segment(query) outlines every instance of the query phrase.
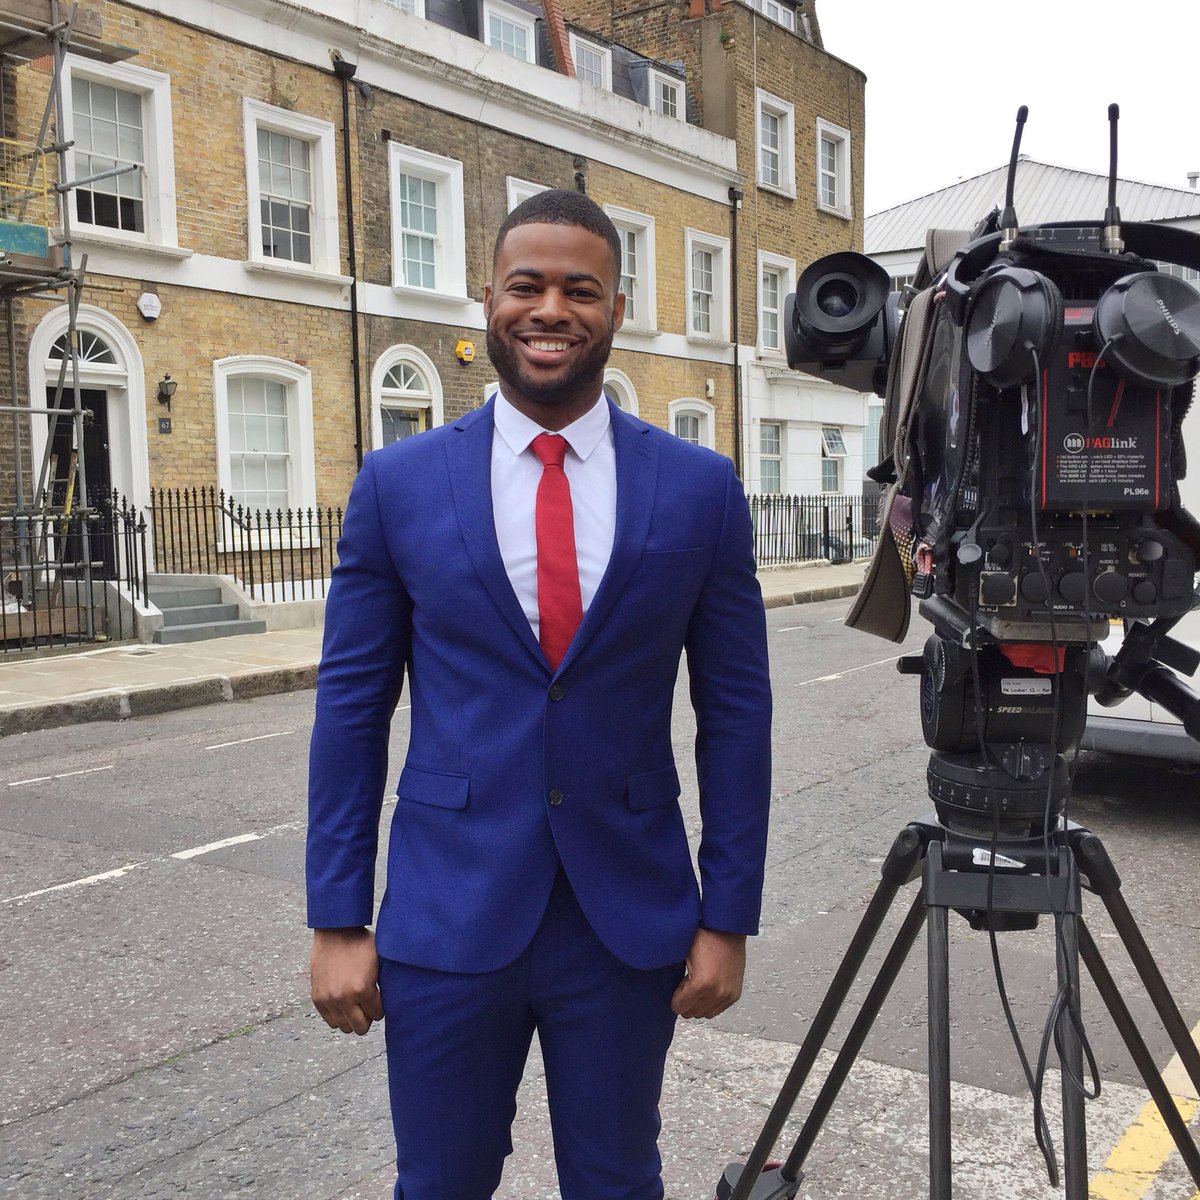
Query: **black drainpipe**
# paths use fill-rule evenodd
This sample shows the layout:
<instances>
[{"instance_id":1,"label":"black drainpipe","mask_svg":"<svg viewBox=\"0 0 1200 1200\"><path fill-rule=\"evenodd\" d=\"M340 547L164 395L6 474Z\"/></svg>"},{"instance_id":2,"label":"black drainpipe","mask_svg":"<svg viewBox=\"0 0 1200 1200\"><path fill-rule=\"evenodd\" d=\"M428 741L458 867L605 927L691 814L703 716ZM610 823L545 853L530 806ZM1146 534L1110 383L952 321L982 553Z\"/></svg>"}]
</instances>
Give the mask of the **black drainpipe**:
<instances>
[{"instance_id":1,"label":"black drainpipe","mask_svg":"<svg viewBox=\"0 0 1200 1200\"><path fill-rule=\"evenodd\" d=\"M742 449L741 442L742 406L739 347L740 343L740 329L738 279L738 224L737 215L744 195L738 188L730 187L729 192L732 231L731 244L731 292L733 347L733 417L734 421L733 436L735 474L742 479Z\"/></svg>"},{"instance_id":2,"label":"black drainpipe","mask_svg":"<svg viewBox=\"0 0 1200 1200\"><path fill-rule=\"evenodd\" d=\"M356 247L351 164L349 86L356 72L356 65L336 56L333 61L333 71L341 83L343 128L343 167L348 239L348 267L351 278L350 289L350 319L352 379L356 464L360 470L363 462L362 409L357 283Z\"/></svg>"}]
</instances>

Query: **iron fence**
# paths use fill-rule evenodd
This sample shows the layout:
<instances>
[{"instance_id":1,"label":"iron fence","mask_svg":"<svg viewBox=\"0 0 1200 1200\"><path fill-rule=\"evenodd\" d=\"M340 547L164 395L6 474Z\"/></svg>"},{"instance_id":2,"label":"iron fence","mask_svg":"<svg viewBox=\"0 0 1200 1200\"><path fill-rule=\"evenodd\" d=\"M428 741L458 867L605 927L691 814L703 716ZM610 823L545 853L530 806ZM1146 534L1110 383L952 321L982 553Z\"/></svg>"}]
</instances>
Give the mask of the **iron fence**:
<instances>
[{"instance_id":1,"label":"iron fence","mask_svg":"<svg viewBox=\"0 0 1200 1200\"><path fill-rule=\"evenodd\" d=\"M873 554L878 532L877 498L858 495L824 495L790 496L771 494L755 494L748 496L754 530L756 559L759 565L773 565L822 559L840 563Z\"/></svg>"},{"instance_id":2,"label":"iron fence","mask_svg":"<svg viewBox=\"0 0 1200 1200\"><path fill-rule=\"evenodd\" d=\"M0 515L0 654L130 638L136 634L134 601L145 601L147 590L147 527L144 517L115 491L88 509L66 514L43 510L11 511Z\"/></svg>"},{"instance_id":3,"label":"iron fence","mask_svg":"<svg viewBox=\"0 0 1200 1200\"><path fill-rule=\"evenodd\" d=\"M245 508L225 492L211 487L151 489L150 514L157 572L175 574L221 574L233 576L248 593L258 599L274 602L325 597L336 554L336 544L342 529L342 509L329 507L288 510L266 510Z\"/></svg>"}]
</instances>

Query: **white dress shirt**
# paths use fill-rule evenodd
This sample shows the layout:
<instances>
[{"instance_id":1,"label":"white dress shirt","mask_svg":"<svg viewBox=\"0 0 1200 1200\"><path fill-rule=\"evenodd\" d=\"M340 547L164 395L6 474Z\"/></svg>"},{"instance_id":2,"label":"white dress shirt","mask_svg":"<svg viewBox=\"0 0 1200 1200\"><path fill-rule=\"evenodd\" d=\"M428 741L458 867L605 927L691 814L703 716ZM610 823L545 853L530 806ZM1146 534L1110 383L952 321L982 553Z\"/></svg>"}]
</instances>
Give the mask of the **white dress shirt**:
<instances>
[{"instance_id":1,"label":"white dress shirt","mask_svg":"<svg viewBox=\"0 0 1200 1200\"><path fill-rule=\"evenodd\" d=\"M547 431L511 405L499 390L495 395L491 472L492 505L499 549L509 580L536 637L539 633L537 590L535 513L536 495L543 469L530 444L542 432L557 432L569 443L563 467L570 486L582 605L585 615L610 559L615 533L616 501L615 451L607 399L602 395L588 412L560 431Z\"/></svg>"}]
</instances>

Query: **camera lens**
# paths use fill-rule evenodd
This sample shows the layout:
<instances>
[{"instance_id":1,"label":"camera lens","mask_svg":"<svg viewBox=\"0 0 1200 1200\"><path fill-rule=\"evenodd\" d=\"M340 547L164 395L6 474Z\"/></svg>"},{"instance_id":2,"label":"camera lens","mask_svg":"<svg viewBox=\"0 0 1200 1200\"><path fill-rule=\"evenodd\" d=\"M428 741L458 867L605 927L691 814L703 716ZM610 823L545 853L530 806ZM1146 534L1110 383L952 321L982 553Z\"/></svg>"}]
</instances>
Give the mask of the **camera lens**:
<instances>
[{"instance_id":1,"label":"camera lens","mask_svg":"<svg viewBox=\"0 0 1200 1200\"><path fill-rule=\"evenodd\" d=\"M859 299L858 290L851 281L844 279L830 279L821 284L816 294L816 303L821 312L828 316L836 319L845 317L854 311Z\"/></svg>"}]
</instances>

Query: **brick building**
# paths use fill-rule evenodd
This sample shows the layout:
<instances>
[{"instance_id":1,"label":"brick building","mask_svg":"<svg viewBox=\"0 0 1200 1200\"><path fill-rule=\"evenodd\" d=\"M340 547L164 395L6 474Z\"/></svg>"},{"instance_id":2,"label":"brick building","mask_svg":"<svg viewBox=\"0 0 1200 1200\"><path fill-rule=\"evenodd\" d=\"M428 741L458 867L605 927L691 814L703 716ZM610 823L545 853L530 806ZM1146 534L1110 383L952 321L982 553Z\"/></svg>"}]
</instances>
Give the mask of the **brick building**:
<instances>
[{"instance_id":1,"label":"brick building","mask_svg":"<svg viewBox=\"0 0 1200 1200\"><path fill-rule=\"evenodd\" d=\"M749 486L819 491L822 427L842 429L851 454L863 420L831 389L787 371L782 361L781 304L800 265L823 251L861 244L861 217L854 204L862 152L862 74L822 51L815 16L792 13L792 28L739 3L708 14L671 2L634 21L569 0L537 6L513 0L289 0L86 0L107 41L133 52L115 62L69 55L63 71L63 129L75 181L125 166L126 173L77 186L69 194L72 255L87 254L87 286L78 312L82 384L99 431L85 447L92 490L107 484L142 507L153 488L217 484L250 507L293 508L343 502L363 451L458 415L482 403L493 380L483 349L482 293L496 229L513 204L540 186L582 187L611 213L622 234L630 312L610 362L608 389L618 403L654 423L740 459ZM17 394L43 398L57 377L69 315L62 294L23 299L17 309ZM52 72L37 59L7 67L8 136L33 139ZM37 416L27 425L25 453L36 463L47 439Z\"/></svg>"}]
</instances>

